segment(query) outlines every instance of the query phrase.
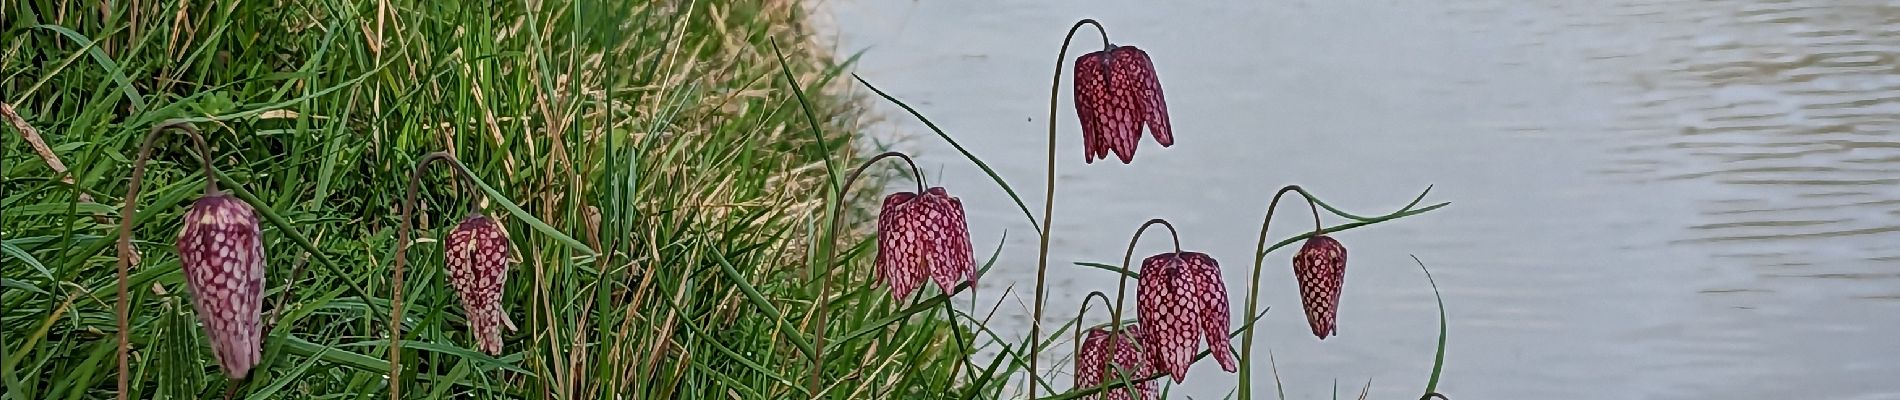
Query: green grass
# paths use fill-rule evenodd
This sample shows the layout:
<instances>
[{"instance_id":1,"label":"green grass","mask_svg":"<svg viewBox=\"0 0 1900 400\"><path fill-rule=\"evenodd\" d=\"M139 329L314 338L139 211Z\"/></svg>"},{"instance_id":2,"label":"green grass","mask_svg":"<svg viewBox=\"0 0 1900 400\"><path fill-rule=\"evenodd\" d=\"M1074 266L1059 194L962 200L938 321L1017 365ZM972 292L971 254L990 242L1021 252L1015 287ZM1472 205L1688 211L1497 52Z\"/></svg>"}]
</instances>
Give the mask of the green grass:
<instances>
[{"instance_id":1,"label":"green grass","mask_svg":"<svg viewBox=\"0 0 1900 400\"><path fill-rule=\"evenodd\" d=\"M843 66L810 42L795 3L729 1L606 2L573 0L482 4L410 0L164 1L98 2L23 0L0 9L0 100L12 106L71 172L68 184L11 128L5 128L0 198L4 292L0 292L0 399L110 399L116 394L115 229L134 151L148 127L165 119L187 118L204 131L226 190L242 189L259 210L286 223L263 225L268 261L265 362L233 390L219 375L190 309L172 244L183 212L205 182L182 136L163 138L148 167L132 235L142 259L131 272L131 398L216 398L231 389L237 398L382 398L386 392L390 274L399 203L413 162L430 151L450 151L500 197L461 187L440 167L424 179L403 291L403 393L406 398L804 398L811 362L795 343L809 343L817 267L835 170L852 166L857 103L844 94ZM970 373L957 338L970 338L934 307L898 315L901 305L868 286L865 218L856 209L840 254L826 352L826 397L863 398L963 391L993 393L1001 383L952 385ZM435 240L474 203L505 222L519 251L503 304L521 330L505 334L505 353L495 358L474 352ZM505 209L510 205L601 254L590 256ZM774 39L784 48L784 71L770 49ZM801 85L809 104L802 105L786 75Z\"/></svg>"}]
</instances>

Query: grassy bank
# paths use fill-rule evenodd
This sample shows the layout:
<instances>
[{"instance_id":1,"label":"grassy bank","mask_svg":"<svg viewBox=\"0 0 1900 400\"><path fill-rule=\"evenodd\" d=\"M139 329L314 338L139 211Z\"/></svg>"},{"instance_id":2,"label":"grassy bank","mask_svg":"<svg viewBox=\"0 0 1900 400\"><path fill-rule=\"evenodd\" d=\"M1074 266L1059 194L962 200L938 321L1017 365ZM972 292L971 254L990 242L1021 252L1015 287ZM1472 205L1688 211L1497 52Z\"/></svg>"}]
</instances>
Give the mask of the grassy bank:
<instances>
[{"instance_id":1,"label":"grassy bank","mask_svg":"<svg viewBox=\"0 0 1900 400\"><path fill-rule=\"evenodd\" d=\"M116 226L135 150L150 126L173 117L193 121L206 135L221 182L274 220L262 224L268 259L264 362L248 380L230 386L221 377L191 312L173 243L186 207L206 182L182 135L163 139L147 168L133 233L139 258L130 277L130 398L380 398L393 381L410 398L805 398L814 278L831 176L853 164L854 102L836 95L842 67L808 41L794 3L536 1L483 4L419 0L119 1L20 0L0 9L0 98L15 111L0 149L0 239L4 239L4 292L0 292L0 367L6 399L110 399L117 391ZM829 332L865 334L826 346L827 396L861 398L942 391L969 372L955 352L961 335L938 317L885 320L897 308L882 291L847 283L834 293ZM502 356L476 353L442 265L440 238L473 204L504 221L518 251L502 304L520 330L505 334ZM424 179L403 295L402 376L386 379L392 260L399 207L413 162L432 150L452 152L501 197L481 195L438 167ZM842 242L842 283L868 280L869 251L859 233ZM771 53L774 39L784 48L788 72ZM790 81L811 95L802 107Z\"/></svg>"}]
</instances>

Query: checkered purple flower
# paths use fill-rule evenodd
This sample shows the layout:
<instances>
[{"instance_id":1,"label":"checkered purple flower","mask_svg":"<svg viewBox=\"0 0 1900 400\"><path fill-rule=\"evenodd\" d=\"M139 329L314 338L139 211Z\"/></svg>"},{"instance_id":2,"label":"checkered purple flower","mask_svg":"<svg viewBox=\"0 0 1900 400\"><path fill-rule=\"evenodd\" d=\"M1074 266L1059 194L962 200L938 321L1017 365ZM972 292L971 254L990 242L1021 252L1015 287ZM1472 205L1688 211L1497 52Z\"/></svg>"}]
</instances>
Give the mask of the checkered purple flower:
<instances>
[{"instance_id":1,"label":"checkered purple flower","mask_svg":"<svg viewBox=\"0 0 1900 400\"><path fill-rule=\"evenodd\" d=\"M1308 239L1293 259L1294 270L1299 286L1305 312L1313 332L1321 341L1329 336L1336 336L1336 319L1339 301L1341 296L1347 255L1346 250L1337 240L1324 235L1318 235Z\"/></svg>"},{"instance_id":2,"label":"checkered purple flower","mask_svg":"<svg viewBox=\"0 0 1900 400\"><path fill-rule=\"evenodd\" d=\"M260 360L261 332L260 316L265 283L265 254L262 245L258 219L250 205L223 192L215 191L195 201L185 215L177 246L195 312L210 339L214 356L226 375L233 379L243 379Z\"/></svg>"},{"instance_id":3,"label":"checkered purple flower","mask_svg":"<svg viewBox=\"0 0 1900 400\"><path fill-rule=\"evenodd\" d=\"M893 296L902 299L921 287L926 277L935 282L948 294L961 282L973 282L973 257L964 210L959 198L948 195L943 187L931 187L921 195L910 192L893 193L885 198L878 220L878 252L875 264L877 277L891 287Z\"/></svg>"},{"instance_id":4,"label":"checkered purple flower","mask_svg":"<svg viewBox=\"0 0 1900 400\"><path fill-rule=\"evenodd\" d=\"M1097 158L1105 159L1111 150L1125 165L1132 161L1144 124L1162 147L1172 146L1173 139L1164 96L1151 60L1146 52L1133 46L1119 46L1107 51L1110 57L1103 57L1104 51L1091 52L1078 57L1074 63L1074 94L1076 111L1082 127L1085 144L1085 162L1091 163Z\"/></svg>"},{"instance_id":5,"label":"checkered purple flower","mask_svg":"<svg viewBox=\"0 0 1900 400\"><path fill-rule=\"evenodd\" d=\"M502 353L501 330L506 318L500 303L507 276L510 247L509 239L498 222L477 212L469 216L452 231L444 245L446 261L452 284L466 311L466 317L476 342L482 351L494 355Z\"/></svg>"},{"instance_id":6,"label":"checkered purple flower","mask_svg":"<svg viewBox=\"0 0 1900 400\"><path fill-rule=\"evenodd\" d=\"M1107 327L1096 327L1087 331L1075 360L1075 388L1082 389L1119 381L1124 373L1131 379L1139 379L1153 373L1153 369L1139 339L1142 333L1138 325L1126 325L1115 340L1111 340L1111 329ZM1133 384L1133 386L1106 391L1091 397L1096 399L1117 400L1146 400L1159 398L1155 381L1150 380ZM1112 352L1113 364L1108 363Z\"/></svg>"},{"instance_id":7,"label":"checkered purple flower","mask_svg":"<svg viewBox=\"0 0 1900 400\"><path fill-rule=\"evenodd\" d=\"M1212 354L1226 372L1237 371L1237 362L1228 338L1229 322L1228 298L1221 276L1218 263L1208 255L1196 252L1162 253L1148 258L1142 264L1137 290L1138 322L1146 330L1143 341L1154 367L1173 376L1177 383L1182 381L1204 338Z\"/></svg>"}]
</instances>

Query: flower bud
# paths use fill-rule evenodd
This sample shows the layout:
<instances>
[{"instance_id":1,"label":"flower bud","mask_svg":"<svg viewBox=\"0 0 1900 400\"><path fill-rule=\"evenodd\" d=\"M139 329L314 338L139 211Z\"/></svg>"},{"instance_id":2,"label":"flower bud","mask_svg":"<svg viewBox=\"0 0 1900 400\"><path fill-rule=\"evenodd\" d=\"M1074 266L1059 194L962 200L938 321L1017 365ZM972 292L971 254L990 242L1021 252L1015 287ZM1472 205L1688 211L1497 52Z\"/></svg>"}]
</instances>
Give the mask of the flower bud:
<instances>
[{"instance_id":1,"label":"flower bud","mask_svg":"<svg viewBox=\"0 0 1900 400\"><path fill-rule=\"evenodd\" d=\"M264 255L258 220L252 206L223 192L213 192L193 203L185 215L177 246L195 312L210 339L214 356L226 375L233 379L243 379L260 359L261 347L260 315L264 288Z\"/></svg>"},{"instance_id":2,"label":"flower bud","mask_svg":"<svg viewBox=\"0 0 1900 400\"><path fill-rule=\"evenodd\" d=\"M1346 249L1336 240L1324 235L1317 235L1307 240L1293 259L1293 266L1299 286L1305 312L1314 334L1322 340L1330 336L1336 336L1336 315L1343 286L1343 279L1346 261Z\"/></svg>"},{"instance_id":3,"label":"flower bud","mask_svg":"<svg viewBox=\"0 0 1900 400\"><path fill-rule=\"evenodd\" d=\"M501 354L501 329L505 318L501 305L502 290L506 281L509 258L509 239L497 221L478 213L468 217L451 232L444 246L446 263L448 267L452 284L466 311L466 318L480 350L492 355Z\"/></svg>"}]
</instances>

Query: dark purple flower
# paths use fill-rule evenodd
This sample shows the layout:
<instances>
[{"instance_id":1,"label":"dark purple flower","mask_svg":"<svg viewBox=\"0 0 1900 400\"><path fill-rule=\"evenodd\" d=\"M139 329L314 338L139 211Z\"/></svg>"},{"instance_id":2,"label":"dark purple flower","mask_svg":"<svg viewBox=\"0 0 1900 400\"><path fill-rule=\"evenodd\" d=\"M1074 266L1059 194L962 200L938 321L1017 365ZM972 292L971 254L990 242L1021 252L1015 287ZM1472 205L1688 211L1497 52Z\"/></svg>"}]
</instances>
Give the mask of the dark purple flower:
<instances>
[{"instance_id":1,"label":"dark purple flower","mask_svg":"<svg viewBox=\"0 0 1900 400\"><path fill-rule=\"evenodd\" d=\"M498 222L477 212L469 216L452 231L444 245L446 263L448 267L452 284L466 311L466 317L476 342L482 351L496 355L502 353L501 330L505 317L500 303L507 276L510 242Z\"/></svg>"},{"instance_id":2,"label":"dark purple flower","mask_svg":"<svg viewBox=\"0 0 1900 400\"><path fill-rule=\"evenodd\" d=\"M1321 340L1336 335L1336 315L1341 294L1346 263L1346 249L1337 241L1325 235L1318 235L1308 239L1293 259L1294 272L1298 281L1305 312L1314 334Z\"/></svg>"},{"instance_id":3,"label":"dark purple flower","mask_svg":"<svg viewBox=\"0 0 1900 400\"><path fill-rule=\"evenodd\" d=\"M1145 125L1159 143L1166 148L1174 144L1164 96L1152 63L1147 53L1133 46L1119 46L1109 51L1112 60L1105 59L1101 50L1079 56L1075 62L1075 105L1085 141L1085 162L1092 163L1095 158L1106 158L1111 149L1124 164L1131 162Z\"/></svg>"},{"instance_id":4,"label":"dark purple flower","mask_svg":"<svg viewBox=\"0 0 1900 400\"><path fill-rule=\"evenodd\" d=\"M1142 264L1137 290L1138 322L1146 331L1142 338L1154 367L1173 376L1177 383L1182 381L1204 337L1211 352L1225 371L1234 372L1238 366L1228 338L1229 319L1228 300L1217 262L1206 254L1195 252L1162 253L1148 258Z\"/></svg>"},{"instance_id":5,"label":"dark purple flower","mask_svg":"<svg viewBox=\"0 0 1900 400\"><path fill-rule=\"evenodd\" d=\"M1124 373L1131 379L1140 379L1153 373L1148 357L1141 346L1139 325L1126 325L1115 340L1111 340L1111 329L1107 327L1096 327L1087 331L1075 360L1075 388L1081 389L1119 381ZM1159 398L1155 381L1150 380L1134 384L1132 388L1126 387L1103 392L1092 398L1115 400L1150 399ZM1109 361L1111 352L1114 360L1112 370Z\"/></svg>"},{"instance_id":6,"label":"dark purple flower","mask_svg":"<svg viewBox=\"0 0 1900 400\"><path fill-rule=\"evenodd\" d=\"M931 187L921 195L909 192L894 193L886 197L878 218L878 251L875 270L879 279L891 286L893 297L902 299L921 286L927 276L947 293L952 292L959 283L974 280L972 250L961 200L948 195L942 187Z\"/></svg>"},{"instance_id":7,"label":"dark purple flower","mask_svg":"<svg viewBox=\"0 0 1900 400\"><path fill-rule=\"evenodd\" d=\"M260 314L264 289L264 254L257 217L251 206L222 192L214 192L196 201L186 213L177 246L189 290L193 296L193 308L211 341L214 355L226 375L233 379L243 379L259 360L261 340Z\"/></svg>"}]
</instances>

